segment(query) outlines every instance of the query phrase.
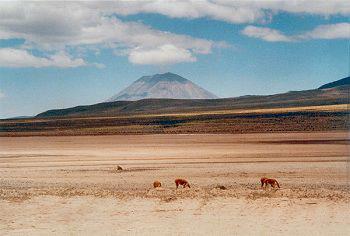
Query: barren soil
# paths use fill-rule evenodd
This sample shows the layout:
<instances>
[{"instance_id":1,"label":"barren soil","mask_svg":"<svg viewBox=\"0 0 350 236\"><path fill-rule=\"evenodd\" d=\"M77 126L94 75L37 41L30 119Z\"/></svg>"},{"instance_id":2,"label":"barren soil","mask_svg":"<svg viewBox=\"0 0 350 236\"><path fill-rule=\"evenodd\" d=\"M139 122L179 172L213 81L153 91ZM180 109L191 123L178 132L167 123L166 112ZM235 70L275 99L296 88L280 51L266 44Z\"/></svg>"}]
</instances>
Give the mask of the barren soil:
<instances>
[{"instance_id":1,"label":"barren soil","mask_svg":"<svg viewBox=\"0 0 350 236\"><path fill-rule=\"evenodd\" d=\"M215 134L191 135L158 135L34 137L0 137L0 235L25 235L70 234L77 235L119 235L123 234L152 235L235 235L350 235L349 202L350 198L349 179L349 138L347 132L315 132L311 133L291 133L219 135ZM280 189L261 189L260 178L264 176L276 178L281 185ZM190 189L176 189L174 179L179 177L187 179L191 185ZM154 180L162 181L162 188L153 189L152 184ZM123 166L123 171L116 170L117 165ZM218 186L224 186L227 190L222 190Z\"/></svg>"}]
</instances>

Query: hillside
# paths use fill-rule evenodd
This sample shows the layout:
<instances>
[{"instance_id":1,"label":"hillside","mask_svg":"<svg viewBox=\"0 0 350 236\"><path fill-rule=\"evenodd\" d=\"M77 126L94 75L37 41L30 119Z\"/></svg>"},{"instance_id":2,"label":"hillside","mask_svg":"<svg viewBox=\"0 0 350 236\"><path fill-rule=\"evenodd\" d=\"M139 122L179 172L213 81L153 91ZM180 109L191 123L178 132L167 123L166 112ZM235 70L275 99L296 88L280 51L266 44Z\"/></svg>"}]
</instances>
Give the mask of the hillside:
<instances>
[{"instance_id":1,"label":"hillside","mask_svg":"<svg viewBox=\"0 0 350 236\"><path fill-rule=\"evenodd\" d=\"M326 89L342 86L350 86L350 77L347 77L330 83L328 83L319 87L319 89Z\"/></svg>"},{"instance_id":2,"label":"hillside","mask_svg":"<svg viewBox=\"0 0 350 236\"><path fill-rule=\"evenodd\" d=\"M349 85L342 85L324 89L319 89L300 91L294 91L279 94L262 96L244 96L235 98L215 99L144 99L136 101L122 101L108 102L84 106L80 106L64 109L50 110L39 114L34 118L0 120L0 136L27 136L92 135L158 134L165 134L232 133L299 132L347 131L350 127L348 122L349 112Z\"/></svg>"},{"instance_id":3,"label":"hillside","mask_svg":"<svg viewBox=\"0 0 350 236\"><path fill-rule=\"evenodd\" d=\"M344 104L348 103L348 96L349 86L344 86L325 90L318 90L294 91L286 93L263 96L246 96L234 98L216 99L147 99L135 101L121 101L101 103L92 105L80 106L64 109L51 110L41 113L36 116L41 118L50 117L82 117L101 116L103 117L136 114L151 114L174 113L184 112L207 111L241 109L264 108L296 107L301 106L329 105L338 104Z\"/></svg>"}]
</instances>

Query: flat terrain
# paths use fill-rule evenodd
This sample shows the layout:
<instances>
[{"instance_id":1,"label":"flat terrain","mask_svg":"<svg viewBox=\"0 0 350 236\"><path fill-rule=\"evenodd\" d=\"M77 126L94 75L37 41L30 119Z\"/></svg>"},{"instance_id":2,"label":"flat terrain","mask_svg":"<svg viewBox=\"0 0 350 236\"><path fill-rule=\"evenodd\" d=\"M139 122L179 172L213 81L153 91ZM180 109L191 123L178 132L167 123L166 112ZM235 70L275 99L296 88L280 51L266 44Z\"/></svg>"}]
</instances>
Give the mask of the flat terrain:
<instances>
[{"instance_id":1,"label":"flat terrain","mask_svg":"<svg viewBox=\"0 0 350 236\"><path fill-rule=\"evenodd\" d=\"M348 216L350 198L349 177L349 137L347 132L315 132L311 133L238 134L164 135L135 135L40 137L0 137L0 234L21 235L26 234L45 235L49 234L118 234L169 235L198 234L221 235L225 234L256 235L293 235L310 233L316 235L346 235L350 233L350 220ZM259 181L262 175L278 179L282 189L261 189ZM187 179L191 185L190 189L175 189L174 178L181 177ZM159 180L164 185L159 189L152 189L153 180ZM121 171L115 170L118 164L125 169ZM225 186L227 190L221 190L218 185Z\"/></svg>"}]
</instances>

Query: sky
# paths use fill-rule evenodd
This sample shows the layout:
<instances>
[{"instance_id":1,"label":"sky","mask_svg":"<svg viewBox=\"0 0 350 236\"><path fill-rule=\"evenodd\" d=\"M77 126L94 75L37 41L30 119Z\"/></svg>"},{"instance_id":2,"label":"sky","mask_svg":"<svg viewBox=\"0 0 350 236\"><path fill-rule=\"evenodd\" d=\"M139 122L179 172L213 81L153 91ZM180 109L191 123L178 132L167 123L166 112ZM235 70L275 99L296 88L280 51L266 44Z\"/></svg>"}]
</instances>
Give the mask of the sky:
<instances>
[{"instance_id":1,"label":"sky","mask_svg":"<svg viewBox=\"0 0 350 236\"><path fill-rule=\"evenodd\" d=\"M350 2L341 0L307 1L252 1L210 0L182 1L120 1L106 2L60 1L34 2L22 1L0 2L0 118L34 115L47 110L102 102L120 91L142 76L168 72L176 73L190 80L220 97L233 97L245 95L261 95L316 88L323 84L346 77L349 73Z\"/></svg>"}]
</instances>

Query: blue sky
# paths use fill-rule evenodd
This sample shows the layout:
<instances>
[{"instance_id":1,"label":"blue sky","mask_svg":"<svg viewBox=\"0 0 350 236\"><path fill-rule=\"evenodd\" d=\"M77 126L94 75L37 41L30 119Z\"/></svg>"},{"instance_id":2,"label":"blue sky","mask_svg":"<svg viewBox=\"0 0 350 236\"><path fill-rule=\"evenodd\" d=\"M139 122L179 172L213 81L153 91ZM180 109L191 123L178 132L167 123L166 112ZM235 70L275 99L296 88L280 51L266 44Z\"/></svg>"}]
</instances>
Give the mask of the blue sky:
<instances>
[{"instance_id":1,"label":"blue sky","mask_svg":"<svg viewBox=\"0 0 350 236\"><path fill-rule=\"evenodd\" d=\"M189 79L221 97L231 97L252 94L268 94L316 88L322 84L348 76L349 70L350 4L345 1L315 1L313 6L302 0L291 6L286 2L275 1L243 3L239 1L179 1L170 3L155 1L153 2L113 2L106 5L98 3L0 3L0 118L36 114L45 110L101 102L115 94L143 75L149 75L170 71Z\"/></svg>"}]
</instances>

